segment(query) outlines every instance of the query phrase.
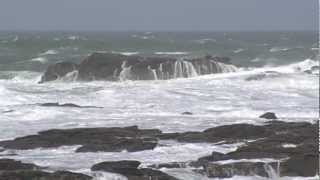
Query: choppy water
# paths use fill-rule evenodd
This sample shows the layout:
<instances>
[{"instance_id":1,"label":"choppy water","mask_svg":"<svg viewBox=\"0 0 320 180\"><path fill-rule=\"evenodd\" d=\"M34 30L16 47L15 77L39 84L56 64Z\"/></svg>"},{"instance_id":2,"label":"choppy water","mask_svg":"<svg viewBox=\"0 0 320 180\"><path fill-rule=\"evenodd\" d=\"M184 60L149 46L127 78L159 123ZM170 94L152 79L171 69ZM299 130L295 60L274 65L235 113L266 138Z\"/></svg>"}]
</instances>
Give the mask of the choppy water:
<instances>
[{"instance_id":1,"label":"choppy water","mask_svg":"<svg viewBox=\"0 0 320 180\"><path fill-rule=\"evenodd\" d=\"M3 140L36 133L40 131L55 128L104 127L137 125L141 128L158 128L165 132L199 131L207 128L226 124L243 123L261 124L265 121L256 117L267 111L275 112L283 121L315 121L319 115L319 75L302 72L320 63L317 57L318 49L317 34L308 32L236 33L137 33L39 33L34 32L24 33L2 32L0 36L0 139ZM237 72L231 73L200 76L187 79L144 81L106 82L101 81L83 82L58 81L50 83L38 84L41 74L49 64L65 60L78 62L93 51L103 51L123 53L127 55L136 54L187 57L208 54L232 57L232 63L240 67ZM57 169L63 169L91 173L88 169L92 164L103 161L132 159L141 161L144 165L168 162L190 161L209 154L213 151L226 152L233 151L239 144L227 145L181 143L162 141L163 146L153 150L131 153L74 153L74 147L64 147L57 149L41 149L15 152L20 156L11 157ZM73 103L80 105L105 107L102 109L89 109L49 107L41 107L35 104L48 102ZM163 170L185 180L207 179L193 173L189 169ZM282 74L260 80L246 81L247 77L258 74L265 71L276 71ZM105 173L96 175L98 179L115 179L120 176ZM258 177L234 177L234 179L254 179ZM180 115L186 111L195 113L191 116Z\"/></svg>"}]
</instances>

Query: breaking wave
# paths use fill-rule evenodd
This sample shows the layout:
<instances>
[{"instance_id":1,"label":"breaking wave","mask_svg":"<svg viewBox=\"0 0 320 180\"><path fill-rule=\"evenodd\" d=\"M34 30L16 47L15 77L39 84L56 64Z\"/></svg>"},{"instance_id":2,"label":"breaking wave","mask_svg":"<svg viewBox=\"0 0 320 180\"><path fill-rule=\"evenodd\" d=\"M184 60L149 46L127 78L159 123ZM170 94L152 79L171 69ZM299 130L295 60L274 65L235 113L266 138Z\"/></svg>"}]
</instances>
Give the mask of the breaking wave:
<instances>
[{"instance_id":1,"label":"breaking wave","mask_svg":"<svg viewBox=\"0 0 320 180\"><path fill-rule=\"evenodd\" d=\"M48 62L48 59L44 57L36 57L38 58L34 58L29 61L34 62L38 62L44 64Z\"/></svg>"},{"instance_id":2,"label":"breaking wave","mask_svg":"<svg viewBox=\"0 0 320 180\"><path fill-rule=\"evenodd\" d=\"M48 51L38 54L41 56L50 55L54 55L60 53L56 50L46 50Z\"/></svg>"}]
</instances>

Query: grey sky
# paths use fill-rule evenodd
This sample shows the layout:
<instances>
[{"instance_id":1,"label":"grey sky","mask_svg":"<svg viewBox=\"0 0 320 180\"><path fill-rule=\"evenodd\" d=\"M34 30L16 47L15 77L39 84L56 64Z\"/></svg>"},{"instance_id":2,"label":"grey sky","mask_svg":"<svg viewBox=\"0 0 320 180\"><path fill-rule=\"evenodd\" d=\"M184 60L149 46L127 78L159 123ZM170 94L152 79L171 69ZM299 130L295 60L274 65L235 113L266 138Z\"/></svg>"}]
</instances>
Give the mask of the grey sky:
<instances>
[{"instance_id":1,"label":"grey sky","mask_svg":"<svg viewBox=\"0 0 320 180\"><path fill-rule=\"evenodd\" d=\"M191 31L248 30L314 30L318 29L319 18L318 7L318 0L0 0L0 30L100 30L105 31L126 30L141 30L176 31L180 30Z\"/></svg>"}]
</instances>

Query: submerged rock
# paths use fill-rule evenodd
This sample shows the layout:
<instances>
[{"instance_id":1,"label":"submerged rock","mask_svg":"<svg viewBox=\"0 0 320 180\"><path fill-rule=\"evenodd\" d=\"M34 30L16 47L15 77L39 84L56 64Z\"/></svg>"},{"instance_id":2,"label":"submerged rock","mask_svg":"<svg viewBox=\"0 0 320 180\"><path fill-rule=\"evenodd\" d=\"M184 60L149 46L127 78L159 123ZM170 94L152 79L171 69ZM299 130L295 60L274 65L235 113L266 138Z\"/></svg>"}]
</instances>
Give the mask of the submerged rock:
<instances>
[{"instance_id":1,"label":"submerged rock","mask_svg":"<svg viewBox=\"0 0 320 180\"><path fill-rule=\"evenodd\" d=\"M182 115L193 115L193 113L189 112L183 112Z\"/></svg>"},{"instance_id":2,"label":"submerged rock","mask_svg":"<svg viewBox=\"0 0 320 180\"><path fill-rule=\"evenodd\" d=\"M27 163L22 163L22 162L10 159L0 159L0 179L3 180L90 180L93 178L91 177L83 174L75 173L64 171L57 171L53 173L42 171L43 168L37 166L33 164Z\"/></svg>"},{"instance_id":3,"label":"submerged rock","mask_svg":"<svg viewBox=\"0 0 320 180\"><path fill-rule=\"evenodd\" d=\"M61 130L51 130L40 132L36 135L33 135L17 138L13 140L5 141L0 142L0 146L9 149L23 149L46 148L50 148L62 146L81 145L81 147L77 149L77 152L94 152L98 151L119 152L125 150L132 152L144 150L151 149L155 148L157 144L157 140L154 136L161 133L161 131L154 129L150 129L140 130L135 126L130 127L120 128L84 128Z\"/></svg>"},{"instance_id":4,"label":"submerged rock","mask_svg":"<svg viewBox=\"0 0 320 180\"><path fill-rule=\"evenodd\" d=\"M203 58L187 59L182 60L168 57L149 57L131 56L109 53L93 53L82 61L79 65L67 62L59 63L49 66L48 68L42 77L40 82L52 81L60 78L74 71L77 71L77 75L76 80L84 81L99 80L115 81L122 80L155 80L160 79L162 80L176 78L191 77L199 75L228 72L232 72L236 70L235 66L228 64L230 60L229 58L207 56Z\"/></svg>"},{"instance_id":5,"label":"submerged rock","mask_svg":"<svg viewBox=\"0 0 320 180\"><path fill-rule=\"evenodd\" d=\"M128 180L177 180L177 179L164 173L160 171L146 168L143 168L139 169L138 167L141 163L137 161L116 161L114 162L104 162L96 164L92 166L91 170L96 171L103 171L120 174L128 178Z\"/></svg>"},{"instance_id":6,"label":"submerged rock","mask_svg":"<svg viewBox=\"0 0 320 180\"><path fill-rule=\"evenodd\" d=\"M264 115L259 116L259 118L270 119L277 119L277 115L276 117L275 113L271 112L267 112L267 113L262 114Z\"/></svg>"},{"instance_id":7,"label":"submerged rock","mask_svg":"<svg viewBox=\"0 0 320 180\"><path fill-rule=\"evenodd\" d=\"M271 78L278 77L282 74L276 71L266 71L264 72L263 72L256 74L250 76L245 79L247 81L253 81L262 80L266 78Z\"/></svg>"},{"instance_id":8,"label":"submerged rock","mask_svg":"<svg viewBox=\"0 0 320 180\"><path fill-rule=\"evenodd\" d=\"M39 106L52 107L66 107L81 108L102 108L104 107L90 106L81 106L76 104L70 103L61 104L57 103L43 103L38 105L41 105Z\"/></svg>"}]
</instances>

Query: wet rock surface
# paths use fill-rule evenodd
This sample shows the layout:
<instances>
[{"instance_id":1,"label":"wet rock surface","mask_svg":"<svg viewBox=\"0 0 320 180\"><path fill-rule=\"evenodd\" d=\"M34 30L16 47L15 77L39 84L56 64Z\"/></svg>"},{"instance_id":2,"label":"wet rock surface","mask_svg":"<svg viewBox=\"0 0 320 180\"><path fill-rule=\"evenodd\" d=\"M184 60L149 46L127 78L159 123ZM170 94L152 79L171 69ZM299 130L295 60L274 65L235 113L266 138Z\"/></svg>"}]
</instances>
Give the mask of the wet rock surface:
<instances>
[{"instance_id":1,"label":"wet rock surface","mask_svg":"<svg viewBox=\"0 0 320 180\"><path fill-rule=\"evenodd\" d=\"M46 148L73 145L82 145L76 152L90 152L103 151L118 152L124 150L131 152L154 149L158 144L158 140L175 140L186 143L196 143L200 142L225 144L239 142L246 143L234 151L226 154L215 152L208 156L200 158L196 161L190 162L175 162L152 165L148 167L155 168L178 168L187 167L203 168L202 173L210 177L230 177L236 175L250 175L255 174L267 177L271 167L275 169L275 162L280 162L278 175L283 176L315 176L319 167L318 146L318 120L316 123L300 122L285 122L274 120L267 122L263 125L241 124L235 124L215 127L207 129L201 132L167 133L163 133L159 130L155 129L139 129L135 126L120 128L85 128L43 131L36 135L22 137L7 141L0 142L0 146L6 149L32 149L42 147ZM153 169L139 168L140 162L136 161L121 161L117 162L106 162L98 164L92 167L92 170L100 170L122 174L132 179L136 179L150 177L168 177L160 172ZM274 159L268 164L258 160L263 158ZM227 160L234 160L227 163L220 163Z\"/></svg>"},{"instance_id":2,"label":"wet rock surface","mask_svg":"<svg viewBox=\"0 0 320 180\"><path fill-rule=\"evenodd\" d=\"M58 103L54 102L56 103L45 103L39 104L40 106L49 107L66 107L81 108L102 108L104 107L90 106L81 106L76 104L70 103L66 103L62 104Z\"/></svg>"},{"instance_id":3,"label":"wet rock surface","mask_svg":"<svg viewBox=\"0 0 320 180\"><path fill-rule=\"evenodd\" d=\"M268 163L268 164L261 162L236 162L234 163L227 164L211 163L207 164L205 168L207 176L212 178L216 177L221 178L229 178L235 176L233 175L246 176L254 176L256 175L264 177L269 177L268 172L268 168L276 169L277 167L277 163Z\"/></svg>"},{"instance_id":4,"label":"wet rock surface","mask_svg":"<svg viewBox=\"0 0 320 180\"><path fill-rule=\"evenodd\" d=\"M19 138L9 141L4 141L0 142L0 146L9 149L21 149L48 148L63 146L78 145L83 145L77 149L77 152L95 152L100 151L117 152L121 151L126 150L130 152L143 150L152 149L157 146L157 139L153 138L156 134L160 134L161 131L154 129L149 129L141 130L136 126L130 126L132 127L118 128L84 128L61 130L51 130L40 132L36 135L32 135Z\"/></svg>"},{"instance_id":5,"label":"wet rock surface","mask_svg":"<svg viewBox=\"0 0 320 180\"><path fill-rule=\"evenodd\" d=\"M99 163L93 166L92 166L91 170L96 171L103 171L120 174L128 178L128 180L177 180L177 179L162 172L157 170L146 168L137 168L140 164L140 162L136 161L117 161L113 162L105 162Z\"/></svg>"},{"instance_id":6,"label":"wet rock surface","mask_svg":"<svg viewBox=\"0 0 320 180\"><path fill-rule=\"evenodd\" d=\"M262 114L264 115L259 116L260 118L269 119L277 119L277 117L275 113L271 112L267 112L267 113Z\"/></svg>"},{"instance_id":7,"label":"wet rock surface","mask_svg":"<svg viewBox=\"0 0 320 180\"><path fill-rule=\"evenodd\" d=\"M44 169L33 164L28 163L24 163L10 159L0 159L0 180L90 180L93 178L91 177L83 174L75 173L64 171L57 171L53 173L46 172L41 169Z\"/></svg>"},{"instance_id":8,"label":"wet rock surface","mask_svg":"<svg viewBox=\"0 0 320 180\"><path fill-rule=\"evenodd\" d=\"M78 65L74 63L70 62L59 62L55 64L49 66L41 78L40 82L38 83L43 83L47 81L51 81L59 79L62 77L63 77L69 73L78 69Z\"/></svg>"},{"instance_id":9,"label":"wet rock surface","mask_svg":"<svg viewBox=\"0 0 320 180\"><path fill-rule=\"evenodd\" d=\"M40 83L56 80L74 71L77 71L77 75L76 80L84 81L101 80L113 81L124 80L145 80L168 79L186 77L191 77L199 75L228 72L232 72L236 70L235 66L228 64L231 60L228 58L207 56L202 58L188 59L180 60L180 59L165 57L149 57L131 56L109 53L93 53L82 61L79 65L76 64L65 62L50 65L42 77Z\"/></svg>"},{"instance_id":10,"label":"wet rock surface","mask_svg":"<svg viewBox=\"0 0 320 180\"><path fill-rule=\"evenodd\" d=\"M226 177L237 175L242 175L254 172L258 173L260 175L267 175L267 169L263 165L255 166L256 162L246 162L246 164L236 163L230 163L222 165L213 162L228 160L254 159L269 158L275 159L275 161L279 160L279 172L276 172L281 176L315 176L319 167L318 146L318 123L313 124L305 122L290 123L278 121L271 121L264 125L265 130L269 132L269 135L263 138L258 139L252 142L247 142L245 146L241 146L235 151L226 154L215 152L212 153L212 155L200 158L196 161L189 164L192 166L199 167L203 167L208 176L213 177L218 177L226 175ZM253 167L257 167L258 169L250 168Z\"/></svg>"}]
</instances>

